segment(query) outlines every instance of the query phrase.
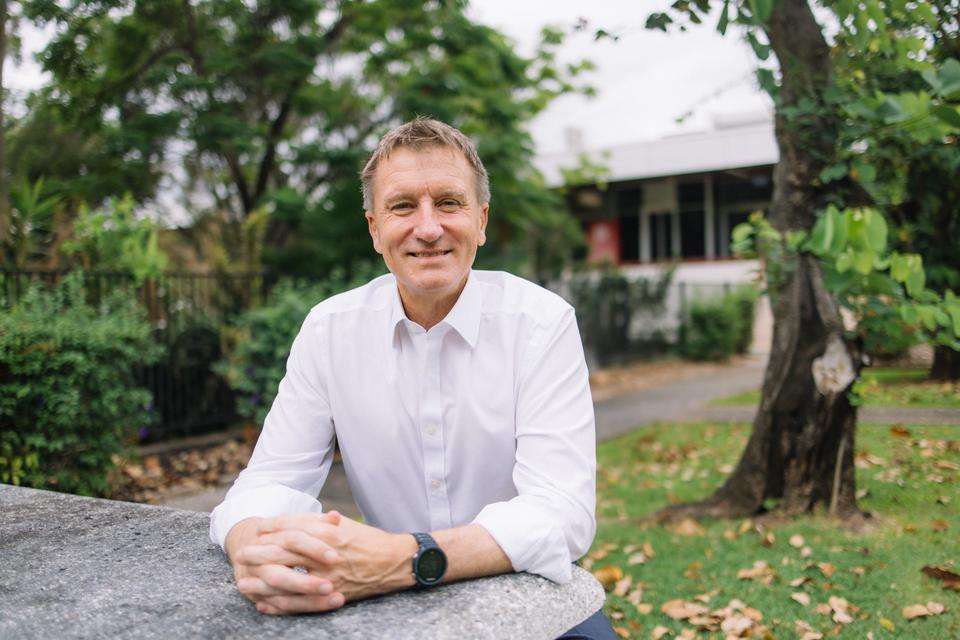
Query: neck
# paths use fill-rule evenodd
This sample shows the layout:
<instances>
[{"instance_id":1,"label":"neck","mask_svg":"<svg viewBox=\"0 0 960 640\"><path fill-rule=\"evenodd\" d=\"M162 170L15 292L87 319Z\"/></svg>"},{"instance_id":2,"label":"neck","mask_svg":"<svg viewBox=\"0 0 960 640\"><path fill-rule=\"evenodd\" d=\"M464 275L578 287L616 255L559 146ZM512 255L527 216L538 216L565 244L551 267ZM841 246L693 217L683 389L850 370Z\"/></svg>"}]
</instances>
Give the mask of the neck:
<instances>
[{"instance_id":1,"label":"neck","mask_svg":"<svg viewBox=\"0 0 960 640\"><path fill-rule=\"evenodd\" d=\"M398 289L404 310L408 318L421 326L427 331L444 319L456 303L466 284L469 272L455 289L440 294L411 291L398 282Z\"/></svg>"}]
</instances>

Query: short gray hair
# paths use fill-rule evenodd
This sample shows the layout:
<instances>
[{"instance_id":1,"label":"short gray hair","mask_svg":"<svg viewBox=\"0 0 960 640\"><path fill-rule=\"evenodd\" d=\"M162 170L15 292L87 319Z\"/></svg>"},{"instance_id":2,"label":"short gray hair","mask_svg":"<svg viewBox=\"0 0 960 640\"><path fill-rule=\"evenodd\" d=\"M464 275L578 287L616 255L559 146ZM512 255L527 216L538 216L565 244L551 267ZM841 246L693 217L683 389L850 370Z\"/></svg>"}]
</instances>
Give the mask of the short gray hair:
<instances>
[{"instance_id":1,"label":"short gray hair","mask_svg":"<svg viewBox=\"0 0 960 640\"><path fill-rule=\"evenodd\" d=\"M432 118L419 116L388 132L380 141L361 172L361 181L364 210L371 211L373 207L373 194L372 183L378 165L398 148L408 148L419 151L429 147L447 147L461 152L474 172L476 181L476 190L480 202L490 202L489 177L472 140L456 128Z\"/></svg>"}]
</instances>

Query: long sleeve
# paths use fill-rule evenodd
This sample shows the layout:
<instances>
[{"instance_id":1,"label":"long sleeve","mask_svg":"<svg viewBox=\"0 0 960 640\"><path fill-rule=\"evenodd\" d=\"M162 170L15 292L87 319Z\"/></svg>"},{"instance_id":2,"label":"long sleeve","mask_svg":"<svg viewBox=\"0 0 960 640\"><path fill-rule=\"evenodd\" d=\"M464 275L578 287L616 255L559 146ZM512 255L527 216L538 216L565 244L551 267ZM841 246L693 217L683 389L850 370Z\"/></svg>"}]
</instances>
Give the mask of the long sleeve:
<instances>
[{"instance_id":1,"label":"long sleeve","mask_svg":"<svg viewBox=\"0 0 960 640\"><path fill-rule=\"evenodd\" d=\"M312 313L306 319L294 341L287 362L286 373L279 385L278 393L265 420L263 429L247 467L238 477L222 502L211 514L209 537L223 548L226 536L235 524L248 517L271 517L288 513L321 512L321 506L316 498L332 466L334 443L334 429L321 365L324 352L322 326Z\"/></svg>"},{"instance_id":2,"label":"long sleeve","mask_svg":"<svg viewBox=\"0 0 960 640\"><path fill-rule=\"evenodd\" d=\"M489 532L509 558L515 570L535 573L556 582L568 582L572 576L571 563L586 553L593 540L596 526L595 515L595 422L587 369L573 309L567 308L556 323L539 327L529 346L521 371L516 409L516 449L513 479L518 495L511 500L487 505L473 520Z\"/></svg>"}]
</instances>

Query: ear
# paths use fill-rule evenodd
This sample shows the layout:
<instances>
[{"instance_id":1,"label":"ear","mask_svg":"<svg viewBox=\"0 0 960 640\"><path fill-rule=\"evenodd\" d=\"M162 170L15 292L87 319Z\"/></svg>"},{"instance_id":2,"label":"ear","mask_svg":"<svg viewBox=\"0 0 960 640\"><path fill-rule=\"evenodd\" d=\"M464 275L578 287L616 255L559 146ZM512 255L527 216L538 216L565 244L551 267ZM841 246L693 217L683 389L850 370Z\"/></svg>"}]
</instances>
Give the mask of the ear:
<instances>
[{"instance_id":1,"label":"ear","mask_svg":"<svg viewBox=\"0 0 960 640\"><path fill-rule=\"evenodd\" d=\"M374 213L370 211L365 211L365 216L368 223L368 230L373 242L373 246L376 252L382 255L382 251L379 236L379 232Z\"/></svg>"},{"instance_id":2,"label":"ear","mask_svg":"<svg viewBox=\"0 0 960 640\"><path fill-rule=\"evenodd\" d=\"M478 246L483 246L486 241L485 229L486 229L488 220L489 202L485 202L481 205L480 218L480 224Z\"/></svg>"}]
</instances>

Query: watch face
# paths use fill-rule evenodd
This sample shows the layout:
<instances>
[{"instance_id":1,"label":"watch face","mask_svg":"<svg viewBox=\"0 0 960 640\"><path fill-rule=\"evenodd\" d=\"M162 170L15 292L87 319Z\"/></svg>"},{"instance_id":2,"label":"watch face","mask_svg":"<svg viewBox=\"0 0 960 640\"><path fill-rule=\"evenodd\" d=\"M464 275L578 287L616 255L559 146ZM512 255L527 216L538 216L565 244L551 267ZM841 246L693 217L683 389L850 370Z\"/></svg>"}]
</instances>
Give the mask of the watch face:
<instances>
[{"instance_id":1,"label":"watch face","mask_svg":"<svg viewBox=\"0 0 960 640\"><path fill-rule=\"evenodd\" d=\"M439 580L443 576L446 566L446 559L443 553L438 549L433 548L425 550L419 558L417 564L417 574L424 582L434 582Z\"/></svg>"}]
</instances>

